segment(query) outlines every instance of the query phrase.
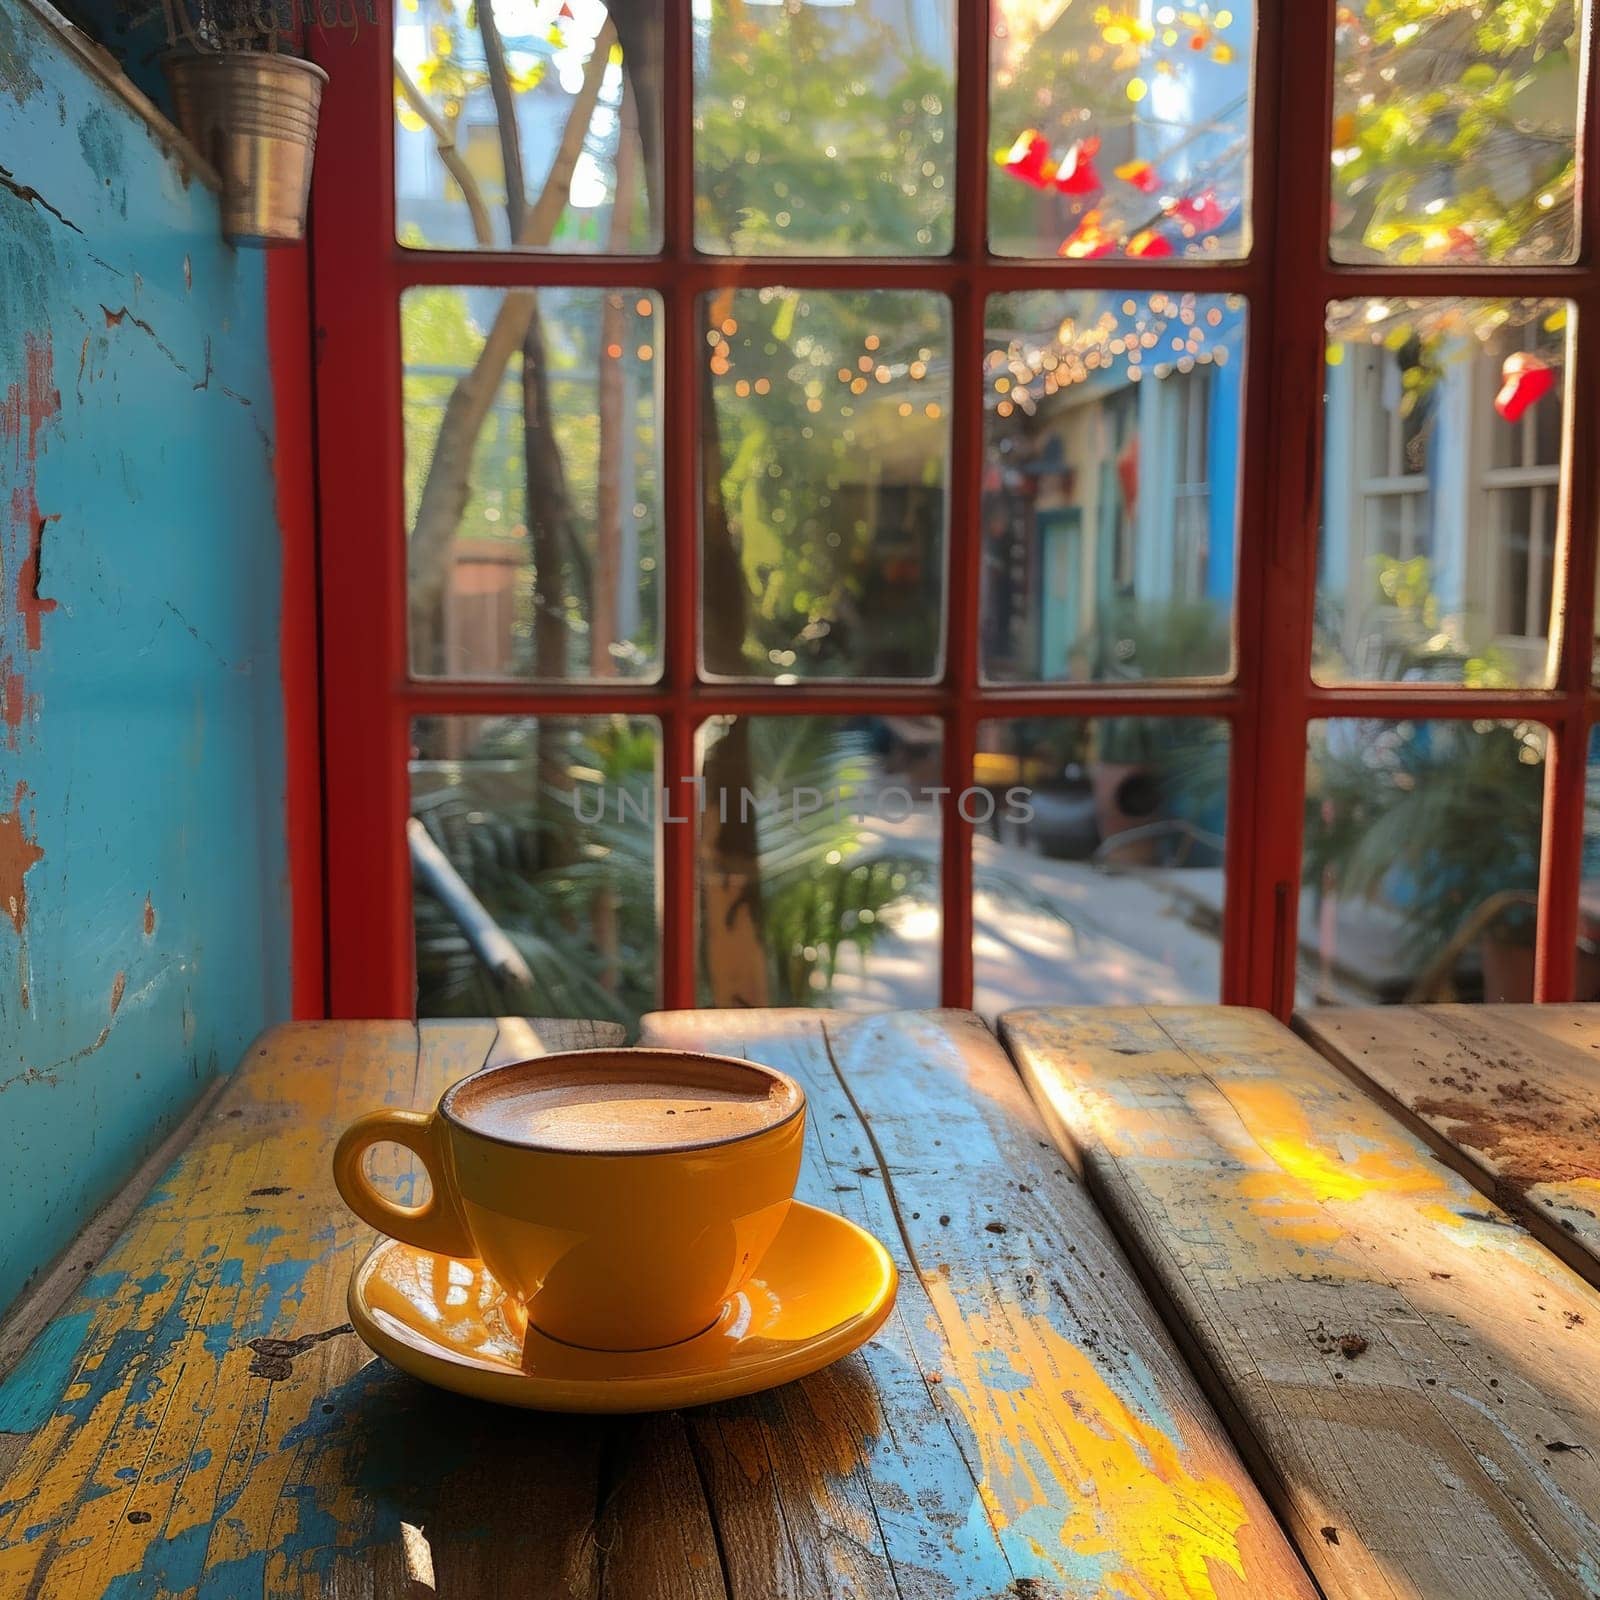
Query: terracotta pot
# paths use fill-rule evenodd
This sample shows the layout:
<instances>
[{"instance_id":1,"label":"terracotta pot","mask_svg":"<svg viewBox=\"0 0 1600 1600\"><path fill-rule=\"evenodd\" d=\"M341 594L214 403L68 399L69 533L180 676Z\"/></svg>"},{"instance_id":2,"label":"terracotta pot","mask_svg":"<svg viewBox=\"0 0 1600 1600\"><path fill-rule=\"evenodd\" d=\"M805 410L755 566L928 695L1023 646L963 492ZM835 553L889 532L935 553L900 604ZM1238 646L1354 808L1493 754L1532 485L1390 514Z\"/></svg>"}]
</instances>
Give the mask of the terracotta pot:
<instances>
[{"instance_id":1,"label":"terracotta pot","mask_svg":"<svg viewBox=\"0 0 1600 1600\"><path fill-rule=\"evenodd\" d=\"M1139 763L1095 762L1090 765L1090 776L1104 859L1121 866L1147 866L1156 863L1160 841L1153 837L1131 841L1124 847L1109 847L1116 836L1156 821L1159 811L1159 786L1149 766Z\"/></svg>"},{"instance_id":2,"label":"terracotta pot","mask_svg":"<svg viewBox=\"0 0 1600 1600\"><path fill-rule=\"evenodd\" d=\"M1483 983L1483 998L1486 1003L1529 1003L1534 998L1534 950L1532 945L1521 945L1484 937L1479 946ZM1589 1001L1600 997L1600 952L1579 950L1577 954L1574 993L1579 1001Z\"/></svg>"},{"instance_id":3,"label":"terracotta pot","mask_svg":"<svg viewBox=\"0 0 1600 1600\"><path fill-rule=\"evenodd\" d=\"M1531 1003L1534 991L1534 947L1486 937L1480 940L1479 948L1483 985L1483 998L1486 1003Z\"/></svg>"}]
</instances>

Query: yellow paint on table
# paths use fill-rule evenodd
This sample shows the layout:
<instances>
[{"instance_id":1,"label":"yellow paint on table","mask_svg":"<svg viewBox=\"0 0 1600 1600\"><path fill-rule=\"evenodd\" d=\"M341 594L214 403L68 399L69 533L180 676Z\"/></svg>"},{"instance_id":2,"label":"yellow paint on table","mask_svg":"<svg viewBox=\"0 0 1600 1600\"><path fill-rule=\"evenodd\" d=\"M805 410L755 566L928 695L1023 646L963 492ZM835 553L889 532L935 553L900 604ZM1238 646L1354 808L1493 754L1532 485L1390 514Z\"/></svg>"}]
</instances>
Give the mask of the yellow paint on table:
<instances>
[{"instance_id":1,"label":"yellow paint on table","mask_svg":"<svg viewBox=\"0 0 1600 1600\"><path fill-rule=\"evenodd\" d=\"M433 1099L446 1084L481 1065L496 1045L498 1027L488 1023L431 1026L419 1047L417 1027L408 1023L309 1024L276 1030L254 1046L189 1148L136 1212L129 1228L57 1322L80 1333L57 1395L19 1393L32 1353L0 1388L0 1416L25 1399L43 1412L14 1453L0 1496L0 1594L91 1595L117 1592L276 1592L310 1583L335 1548L371 1537L372 1499L317 1436L327 1396L356 1379L372 1358L349 1333L343 1305L347 1275L372 1238L333 1195L328 1160L336 1130L371 1105ZM559 1029L574 1046L598 1041L594 1025L570 1024ZM386 1165L389 1182L410 1181L407 1158ZM336 1421L326 1431L348 1445Z\"/></svg>"},{"instance_id":2,"label":"yellow paint on table","mask_svg":"<svg viewBox=\"0 0 1600 1600\"><path fill-rule=\"evenodd\" d=\"M924 1283L950 1347L952 1363L943 1376L944 1391L960 1404L981 1452L983 1476L978 1489L991 1515L1003 1528L1037 1510L1052 1510L1057 1533L1051 1544L1035 1546L1045 1564L1059 1568L1058 1550L1110 1557L1099 1575L1108 1592L1200 1600L1216 1595L1220 1568L1243 1582L1246 1575L1239 1535L1250 1518L1236 1487L1219 1474L1197 1475L1191 1453L1117 1395L1087 1351L1060 1335L1046 1319L992 1315L983 1298L952 1285L948 1267L925 1276ZM985 1383L984 1371L1000 1359L1025 1385ZM1108 1548L1106 1524L1117 1528L1116 1543ZM1080 1490L1094 1484L1093 1499Z\"/></svg>"},{"instance_id":3,"label":"yellow paint on table","mask_svg":"<svg viewBox=\"0 0 1600 1600\"><path fill-rule=\"evenodd\" d=\"M1280 1514L1329 1599L1402 1595L1452 1600L1581 1595L1600 1585L1600 1297L1320 1057L1265 1014L1213 1007L1017 1012L1001 1023L1021 1067L1131 1251L1191 1338L1216 1397L1235 1414Z\"/></svg>"},{"instance_id":4,"label":"yellow paint on table","mask_svg":"<svg viewBox=\"0 0 1600 1600\"><path fill-rule=\"evenodd\" d=\"M835 1192L835 1203L890 1244L902 1269L898 1309L865 1354L874 1374L905 1375L903 1390L881 1380L886 1426L867 1446L865 1463L876 1484L903 1483L912 1504L923 1505L917 1483L954 1435L964 1471L935 1504L971 1530L974 1496L1004 1562L973 1552L942 1575L994 1570L990 1584L960 1593L1122 1596L1144 1600L1212 1600L1219 1596L1310 1596L1307 1580L1089 1198L1055 1157L1018 1078L988 1028L969 1014L951 1011L851 1018L826 1012L675 1013L647 1019L646 1042L744 1054L797 1076L812 1099L814 1181ZM956 1586L933 1578L900 1585L905 1594L944 1594ZM931 1403L937 1426L919 1451L915 1442ZM890 1593L881 1587L837 1592Z\"/></svg>"}]
</instances>

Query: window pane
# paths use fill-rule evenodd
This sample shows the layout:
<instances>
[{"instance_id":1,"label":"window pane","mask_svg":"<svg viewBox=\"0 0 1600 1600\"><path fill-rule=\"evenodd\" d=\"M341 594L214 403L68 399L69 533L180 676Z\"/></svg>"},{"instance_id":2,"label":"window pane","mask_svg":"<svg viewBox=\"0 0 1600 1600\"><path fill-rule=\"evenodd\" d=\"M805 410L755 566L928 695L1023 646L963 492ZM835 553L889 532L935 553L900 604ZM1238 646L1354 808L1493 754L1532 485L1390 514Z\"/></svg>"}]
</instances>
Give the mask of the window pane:
<instances>
[{"instance_id":1,"label":"window pane","mask_svg":"<svg viewBox=\"0 0 1600 1600\"><path fill-rule=\"evenodd\" d=\"M994 0L991 60L991 130L997 154L990 178L990 235L996 254L1030 256L1234 259L1249 251L1250 106L1255 15L1253 0L1234 0L1233 4L1039 5L1030 0Z\"/></svg>"},{"instance_id":2,"label":"window pane","mask_svg":"<svg viewBox=\"0 0 1600 1600\"><path fill-rule=\"evenodd\" d=\"M889 292L841 293L769 289L724 292L705 302L711 402L704 413L705 500L702 523L703 665L711 676L788 680L837 677L927 679L938 676L942 658L943 574L950 397L948 303L941 295Z\"/></svg>"},{"instance_id":3,"label":"window pane","mask_svg":"<svg viewBox=\"0 0 1600 1600\"><path fill-rule=\"evenodd\" d=\"M1311 724L1303 887L1300 911L1300 1000L1304 1004L1530 1000L1547 734L1539 725L1465 721L1383 721L1348 719Z\"/></svg>"},{"instance_id":4,"label":"window pane","mask_svg":"<svg viewBox=\"0 0 1600 1600\"><path fill-rule=\"evenodd\" d=\"M1030 1004L1217 1003L1221 984L1221 928L1229 744L1227 724L1205 719L1045 718L982 722L966 814L974 820L974 947L976 1008L987 1015Z\"/></svg>"},{"instance_id":5,"label":"window pane","mask_svg":"<svg viewBox=\"0 0 1600 1600\"><path fill-rule=\"evenodd\" d=\"M1371 0L1365 5L1339 6L1335 31L1335 82L1332 171L1334 260L1473 265L1488 262L1562 262L1576 259L1574 206L1580 51L1576 0L1480 4Z\"/></svg>"},{"instance_id":6,"label":"window pane","mask_svg":"<svg viewBox=\"0 0 1600 1600\"><path fill-rule=\"evenodd\" d=\"M656 296L632 290L420 288L405 293L401 309L411 663L416 674L484 678L597 679L651 677L659 671L659 534L660 446L657 426L661 308Z\"/></svg>"},{"instance_id":7,"label":"window pane","mask_svg":"<svg viewBox=\"0 0 1600 1600\"><path fill-rule=\"evenodd\" d=\"M1039 292L991 297L987 306L982 634L983 671L991 680L1116 680L1218 676L1229 672L1237 538L1245 309L1241 298L1182 294L1062 294Z\"/></svg>"},{"instance_id":8,"label":"window pane","mask_svg":"<svg viewBox=\"0 0 1600 1600\"><path fill-rule=\"evenodd\" d=\"M1484 688L1545 685L1562 473L1569 311L1566 301L1451 300L1338 302L1328 312L1323 523L1319 555L1315 677L1320 681L1407 681L1457 683Z\"/></svg>"},{"instance_id":9,"label":"window pane","mask_svg":"<svg viewBox=\"0 0 1600 1600\"><path fill-rule=\"evenodd\" d=\"M614 1019L631 1026L657 1002L658 932L656 911L659 732L655 719L600 716L550 718L453 716L416 719L412 726L410 839L413 868L419 1015L523 1015Z\"/></svg>"},{"instance_id":10,"label":"window pane","mask_svg":"<svg viewBox=\"0 0 1600 1600\"><path fill-rule=\"evenodd\" d=\"M936 718L777 716L714 719L703 727L700 744L703 797L699 819L699 962L701 1003L720 1006L837 1005L875 1008L928 1006L938 1003L941 918L939 893L941 729Z\"/></svg>"},{"instance_id":11,"label":"window pane","mask_svg":"<svg viewBox=\"0 0 1600 1600\"><path fill-rule=\"evenodd\" d=\"M618 6L611 14L599 0L579 0L540 12L522 0L483 0L471 7L448 0L412 0L394 9L396 226L400 243L413 248L515 248L618 253L650 252L660 247L661 7L649 5ZM506 180L520 167L520 182Z\"/></svg>"},{"instance_id":12,"label":"window pane","mask_svg":"<svg viewBox=\"0 0 1600 1600\"><path fill-rule=\"evenodd\" d=\"M954 151L954 6L951 0L797 0L744 4L736 0L695 0L695 238L698 249L717 254L908 255L946 253L952 242Z\"/></svg>"}]
</instances>

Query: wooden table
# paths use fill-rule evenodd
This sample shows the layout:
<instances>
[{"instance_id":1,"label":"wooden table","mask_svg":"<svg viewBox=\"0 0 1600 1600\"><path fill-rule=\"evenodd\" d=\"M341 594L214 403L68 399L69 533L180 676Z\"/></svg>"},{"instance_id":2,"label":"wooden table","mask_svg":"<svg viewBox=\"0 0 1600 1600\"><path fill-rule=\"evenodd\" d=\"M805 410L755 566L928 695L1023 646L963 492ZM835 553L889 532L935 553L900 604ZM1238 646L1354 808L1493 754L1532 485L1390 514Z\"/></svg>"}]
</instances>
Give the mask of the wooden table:
<instances>
[{"instance_id":1,"label":"wooden table","mask_svg":"<svg viewBox=\"0 0 1600 1600\"><path fill-rule=\"evenodd\" d=\"M1422 1136L1438 1154L1519 1220L1592 1283L1600 1284L1600 1005L1444 1005L1398 1009L1313 1010L1296 1019L1305 1037Z\"/></svg>"},{"instance_id":2,"label":"wooden table","mask_svg":"<svg viewBox=\"0 0 1600 1600\"><path fill-rule=\"evenodd\" d=\"M854 1020L813 1013L684 1013L650 1019L645 1039L746 1052L797 1074L812 1103L801 1196L862 1221L893 1249L903 1277L896 1314L868 1347L813 1378L759 1396L679 1413L619 1418L551 1417L502 1410L432 1391L370 1356L345 1323L344 1286L372 1238L336 1201L327 1172L336 1131L366 1107L431 1103L444 1085L485 1061L609 1039L585 1023L305 1024L276 1030L250 1051L188 1146L0 1386L0 1596L527 1596L1057 1600L1063 1596L1295 1598L1315 1591L1088 1193L1061 1158L997 1042L976 1018L952 1011ZM387 1177L403 1193L412 1175L397 1160Z\"/></svg>"},{"instance_id":3,"label":"wooden table","mask_svg":"<svg viewBox=\"0 0 1600 1600\"><path fill-rule=\"evenodd\" d=\"M1325 1059L1265 1014L1241 1010L1160 1007L1015 1013L1002 1027L1054 1127L1141 1270L1326 1595L1476 1600L1594 1595L1600 1579L1600 1296ZM1421 1026L1401 1016L1392 1023L1396 1040ZM1541 1057L1527 1050L1530 1082Z\"/></svg>"}]
</instances>

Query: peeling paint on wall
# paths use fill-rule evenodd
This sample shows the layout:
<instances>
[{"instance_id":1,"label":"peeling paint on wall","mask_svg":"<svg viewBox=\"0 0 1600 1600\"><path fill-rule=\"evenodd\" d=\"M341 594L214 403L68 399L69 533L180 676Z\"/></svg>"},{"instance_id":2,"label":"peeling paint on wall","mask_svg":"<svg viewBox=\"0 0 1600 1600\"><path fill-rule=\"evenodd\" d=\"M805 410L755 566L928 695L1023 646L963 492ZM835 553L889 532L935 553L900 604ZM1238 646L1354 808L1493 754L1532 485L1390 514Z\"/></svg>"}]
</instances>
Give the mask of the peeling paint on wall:
<instances>
[{"instance_id":1,"label":"peeling paint on wall","mask_svg":"<svg viewBox=\"0 0 1600 1600\"><path fill-rule=\"evenodd\" d=\"M277 627L278 575L262 261L221 241L214 196L179 167L134 111L82 68L31 9L0 2L0 567L0 1217L0 1308L55 1254L258 1030L287 1013L288 970Z\"/></svg>"},{"instance_id":2,"label":"peeling paint on wall","mask_svg":"<svg viewBox=\"0 0 1600 1600\"><path fill-rule=\"evenodd\" d=\"M41 513L36 494L37 449L41 427L60 412L60 398L54 387L52 349L49 340L30 333L24 340L22 376L10 383L0 404L0 445L11 486L0 536L0 574L15 574L7 604L0 611L0 713L7 749L16 750L23 723L33 715L34 703L27 684L26 655L41 649L43 616L55 609L55 601L43 595L43 547L46 528L55 518Z\"/></svg>"},{"instance_id":3,"label":"peeling paint on wall","mask_svg":"<svg viewBox=\"0 0 1600 1600\"><path fill-rule=\"evenodd\" d=\"M19 937L25 933L27 918L27 873L44 857L44 852L29 832L29 821L24 813L24 803L29 791L25 782L19 780L16 784L10 812L0 813L0 905Z\"/></svg>"}]
</instances>

